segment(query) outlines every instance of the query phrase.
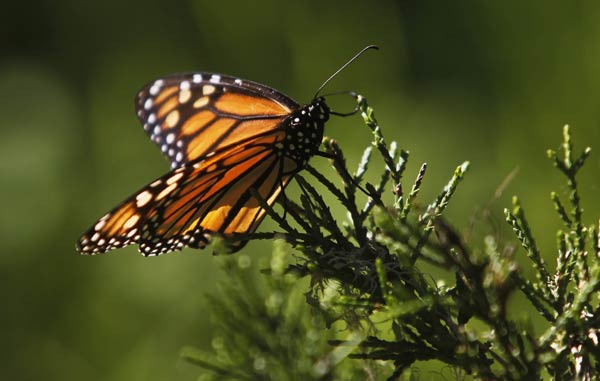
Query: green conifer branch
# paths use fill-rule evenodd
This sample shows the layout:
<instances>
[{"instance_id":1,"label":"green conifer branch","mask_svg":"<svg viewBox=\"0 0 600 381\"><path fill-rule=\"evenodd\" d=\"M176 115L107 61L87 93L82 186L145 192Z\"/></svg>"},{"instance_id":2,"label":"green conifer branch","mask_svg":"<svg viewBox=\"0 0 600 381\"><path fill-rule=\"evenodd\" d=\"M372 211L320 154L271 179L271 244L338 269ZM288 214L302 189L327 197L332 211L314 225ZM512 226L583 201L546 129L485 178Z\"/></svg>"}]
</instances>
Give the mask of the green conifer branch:
<instances>
[{"instance_id":1,"label":"green conifer branch","mask_svg":"<svg viewBox=\"0 0 600 381\"><path fill-rule=\"evenodd\" d=\"M600 332L600 239L597 226L585 226L576 176L590 153L588 147L575 160L569 128L563 129L563 158L549 150L554 166L566 176L569 202L564 205L557 193L551 192L551 203L566 229L553 234L557 241L556 269L552 273L542 255L519 200L514 196L512 210L505 209L505 218L529 258L537 279L529 279L513 258L513 251L500 248L510 246L489 234L480 245L465 243L461 235L443 215L470 163L459 165L448 183L423 211L414 202L427 178L423 165L408 195L403 193L402 176L408 161L408 152L386 144L372 109L363 97L357 96L360 111L373 136L372 147L366 149L355 172L348 171L342 150L333 140L325 140L324 148L342 185L340 189L328 176L309 166L306 171L349 211L350 221L346 224L334 216L325 198L308 179L298 175L299 200L279 199L278 212L256 194L260 204L279 226L280 232L257 233L239 238L283 238L275 241L272 257L260 280L251 275L248 256L228 257L223 263L230 278L223 281L222 296L210 298L219 338L212 353L187 350L184 357L206 370L210 380L332 380L337 379L406 380L420 361L438 360L477 380L541 380L547 375L558 381L600 379L598 339ZM540 334L527 323L514 319L509 312L511 296L519 291L547 325ZM375 185L364 182L375 169L371 160L377 152L386 164L377 174L380 180ZM391 179L393 203L384 203L386 186ZM361 208L357 204L357 190L367 194L367 202ZM290 262L291 246L302 254ZM443 278L434 279L424 265Z\"/></svg>"}]
</instances>

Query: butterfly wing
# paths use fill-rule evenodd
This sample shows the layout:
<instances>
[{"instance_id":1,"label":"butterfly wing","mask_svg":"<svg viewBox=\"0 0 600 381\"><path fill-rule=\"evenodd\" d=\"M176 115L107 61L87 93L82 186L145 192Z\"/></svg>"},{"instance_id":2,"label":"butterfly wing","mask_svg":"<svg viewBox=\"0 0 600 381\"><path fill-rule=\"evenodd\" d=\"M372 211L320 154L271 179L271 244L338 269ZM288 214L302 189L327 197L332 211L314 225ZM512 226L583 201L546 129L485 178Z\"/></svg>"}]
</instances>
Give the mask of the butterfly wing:
<instances>
[{"instance_id":1,"label":"butterfly wing","mask_svg":"<svg viewBox=\"0 0 600 381\"><path fill-rule=\"evenodd\" d=\"M238 234L253 232L266 214L253 194L255 190L270 206L294 175L305 166L308 159L316 152L321 141L324 124L328 118L328 109L321 97L302 107L288 97L263 85L216 74L197 73L162 78L146 86L137 97L138 115L149 135L171 162L172 171L143 188L96 222L78 241L77 248L82 254L94 254L136 243L144 255L155 255L180 249L185 246L203 247L211 235L218 234L230 238ZM234 248L242 248L244 241L238 241Z\"/></svg>"},{"instance_id":2,"label":"butterfly wing","mask_svg":"<svg viewBox=\"0 0 600 381\"><path fill-rule=\"evenodd\" d=\"M148 84L136 96L136 112L146 132L171 163L171 168L176 168L187 162L191 162L218 150L256 137L268 132L284 117L299 106L295 101L275 90L257 83L228 76L208 73L192 73L169 76L159 79ZM272 119L275 123L264 123Z\"/></svg>"},{"instance_id":3,"label":"butterfly wing","mask_svg":"<svg viewBox=\"0 0 600 381\"><path fill-rule=\"evenodd\" d=\"M213 233L227 237L254 231L265 215L265 211L252 193L252 188L271 206L296 171L295 162L276 154L270 147L286 138L283 131L277 131L239 146L234 150L221 150L208 158L192 163L188 163L172 171L143 188L95 223L78 241L78 251L84 254L95 254L137 243L143 255L155 255L181 249L186 246L202 248ZM240 249L244 242L233 243L235 249Z\"/></svg>"}]
</instances>

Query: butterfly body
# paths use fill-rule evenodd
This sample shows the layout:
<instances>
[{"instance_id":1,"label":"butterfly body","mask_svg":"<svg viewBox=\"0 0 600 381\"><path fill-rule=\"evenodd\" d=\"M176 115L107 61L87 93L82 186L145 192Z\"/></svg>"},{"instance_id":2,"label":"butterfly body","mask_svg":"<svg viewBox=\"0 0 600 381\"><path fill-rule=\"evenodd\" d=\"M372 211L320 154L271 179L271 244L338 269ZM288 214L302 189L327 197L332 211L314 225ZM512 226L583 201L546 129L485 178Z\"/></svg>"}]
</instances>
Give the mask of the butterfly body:
<instances>
[{"instance_id":1,"label":"butterfly body","mask_svg":"<svg viewBox=\"0 0 600 381\"><path fill-rule=\"evenodd\" d=\"M215 233L228 238L255 231L266 212L253 194L257 194L271 206L295 174L306 166L309 159L317 152L323 136L324 123L329 119L329 110L323 98L316 98L309 104L302 106L278 91L257 83L223 75L208 73L189 73L161 78L146 85L136 96L137 115L147 134L171 163L171 171L138 191L95 223L78 241L77 250L84 254L95 254L137 243L143 255L156 255L188 247L202 248ZM233 250L241 249L245 241L231 243Z\"/></svg>"}]
</instances>

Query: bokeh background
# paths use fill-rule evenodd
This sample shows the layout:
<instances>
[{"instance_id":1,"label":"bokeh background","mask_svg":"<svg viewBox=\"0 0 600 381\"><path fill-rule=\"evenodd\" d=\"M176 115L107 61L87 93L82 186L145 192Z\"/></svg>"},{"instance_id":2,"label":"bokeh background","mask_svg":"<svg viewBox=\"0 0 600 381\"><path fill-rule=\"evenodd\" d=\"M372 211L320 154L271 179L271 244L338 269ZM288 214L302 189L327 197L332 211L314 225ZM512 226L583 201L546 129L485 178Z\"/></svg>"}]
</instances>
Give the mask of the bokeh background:
<instances>
[{"instance_id":1,"label":"bokeh background","mask_svg":"<svg viewBox=\"0 0 600 381\"><path fill-rule=\"evenodd\" d=\"M100 257L78 257L73 247L80 233L98 217L142 185L167 171L168 165L137 123L132 100L140 86L164 74L186 71L210 71L236 75L273 86L301 102L308 102L321 82L357 50L373 42L382 48L366 55L327 86L329 91L352 89L365 95L375 109L386 137L412 153L406 179L410 182L423 160L430 165L421 196L428 203L464 159L473 164L448 211L449 220L464 230L473 225L485 234L502 225L502 208L510 205L510 195L520 195L544 254L553 257L554 229L560 225L548 199L550 190L566 191L561 178L546 159L545 149L559 146L562 125L571 124L577 149L590 144L595 150L580 181L587 223L600 216L600 3L592 1L549 2L545 1L448 2L428 1L184 1L37 1L4 3L0 12L0 246L0 371L6 380L194 380L199 370L182 363L177 354L182 346L210 347L209 307L202 296L213 291L219 275L211 253L191 250L147 260L132 247ZM358 118L332 118L325 133L337 139L354 165L371 135ZM515 167L520 169L501 197L494 198L495 189ZM269 253L269 243L250 243L245 250L257 256ZM342 111L353 108L351 100L341 97L331 101ZM488 208L492 217L472 219ZM314 159L315 165L328 172L328 164ZM477 246L479 238L475 233L470 239ZM263 230L274 227L266 220Z\"/></svg>"}]
</instances>

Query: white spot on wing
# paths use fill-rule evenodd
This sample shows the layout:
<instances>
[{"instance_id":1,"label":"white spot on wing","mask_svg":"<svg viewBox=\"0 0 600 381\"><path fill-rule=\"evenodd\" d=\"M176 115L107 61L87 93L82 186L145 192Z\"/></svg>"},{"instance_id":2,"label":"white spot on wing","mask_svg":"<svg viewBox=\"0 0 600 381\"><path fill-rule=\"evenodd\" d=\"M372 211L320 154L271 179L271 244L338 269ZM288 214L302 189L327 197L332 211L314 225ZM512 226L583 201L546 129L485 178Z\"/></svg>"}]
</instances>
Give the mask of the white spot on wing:
<instances>
[{"instance_id":1,"label":"white spot on wing","mask_svg":"<svg viewBox=\"0 0 600 381\"><path fill-rule=\"evenodd\" d=\"M219 83L221 79L221 76L216 74L211 76L210 81L212 83Z\"/></svg>"},{"instance_id":2,"label":"white spot on wing","mask_svg":"<svg viewBox=\"0 0 600 381\"><path fill-rule=\"evenodd\" d=\"M134 214L127 220L123 226L125 229L129 229L133 227L138 221L140 217L136 214Z\"/></svg>"},{"instance_id":3,"label":"white spot on wing","mask_svg":"<svg viewBox=\"0 0 600 381\"><path fill-rule=\"evenodd\" d=\"M215 92L216 88L214 86L210 85L206 85L204 86L203 87L203 94L205 95L209 95Z\"/></svg>"},{"instance_id":4,"label":"white spot on wing","mask_svg":"<svg viewBox=\"0 0 600 381\"><path fill-rule=\"evenodd\" d=\"M158 93L164 83L164 81L160 79L158 80L156 80L152 86L150 88L149 93L154 96L154 95L158 94Z\"/></svg>"},{"instance_id":5,"label":"white spot on wing","mask_svg":"<svg viewBox=\"0 0 600 381\"><path fill-rule=\"evenodd\" d=\"M203 96L195 101L193 105L194 108L199 108L203 107L209 103L209 99L207 96Z\"/></svg>"},{"instance_id":6,"label":"white spot on wing","mask_svg":"<svg viewBox=\"0 0 600 381\"><path fill-rule=\"evenodd\" d=\"M169 113L165 119L165 123L167 127L172 128L177 125L179 121L180 115L178 110L174 110Z\"/></svg>"},{"instance_id":7,"label":"white spot on wing","mask_svg":"<svg viewBox=\"0 0 600 381\"><path fill-rule=\"evenodd\" d=\"M104 226L106 223L106 221L104 220L102 220L100 221L96 224L94 228L96 231L100 231Z\"/></svg>"},{"instance_id":8,"label":"white spot on wing","mask_svg":"<svg viewBox=\"0 0 600 381\"><path fill-rule=\"evenodd\" d=\"M203 79L201 74L194 74L192 80L194 83L198 83L202 82Z\"/></svg>"},{"instance_id":9,"label":"white spot on wing","mask_svg":"<svg viewBox=\"0 0 600 381\"><path fill-rule=\"evenodd\" d=\"M177 187L177 183L173 183L166 188L164 189L157 195L156 200L158 201L165 197L173 191Z\"/></svg>"},{"instance_id":10,"label":"white spot on wing","mask_svg":"<svg viewBox=\"0 0 600 381\"><path fill-rule=\"evenodd\" d=\"M180 172L170 177L166 182L169 186L170 185L176 182L183 177L183 173Z\"/></svg>"},{"instance_id":11,"label":"white spot on wing","mask_svg":"<svg viewBox=\"0 0 600 381\"><path fill-rule=\"evenodd\" d=\"M144 104L144 108L145 110L149 110L153 105L153 99L151 98L147 98Z\"/></svg>"},{"instance_id":12,"label":"white spot on wing","mask_svg":"<svg viewBox=\"0 0 600 381\"><path fill-rule=\"evenodd\" d=\"M187 89L182 89L179 94L179 102L183 104L184 103L188 102L191 98L192 95L191 90ZM188 84L190 83L188 82L187 82Z\"/></svg>"},{"instance_id":13,"label":"white spot on wing","mask_svg":"<svg viewBox=\"0 0 600 381\"><path fill-rule=\"evenodd\" d=\"M152 194L148 191L147 190L141 193L136 196L136 204L138 208L141 207L142 207L148 203L152 198Z\"/></svg>"}]
</instances>

